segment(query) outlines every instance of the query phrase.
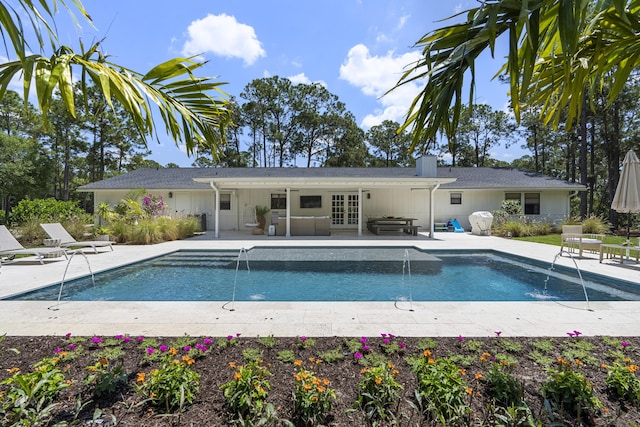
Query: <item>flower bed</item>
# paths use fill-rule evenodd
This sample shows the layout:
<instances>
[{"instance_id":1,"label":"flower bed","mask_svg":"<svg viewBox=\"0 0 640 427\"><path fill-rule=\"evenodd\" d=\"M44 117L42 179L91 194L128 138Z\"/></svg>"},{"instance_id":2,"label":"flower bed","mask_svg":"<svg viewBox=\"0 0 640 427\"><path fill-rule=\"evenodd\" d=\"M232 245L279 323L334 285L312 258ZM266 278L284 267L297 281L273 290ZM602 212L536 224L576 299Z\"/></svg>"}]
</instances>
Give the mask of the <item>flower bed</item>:
<instances>
[{"instance_id":1,"label":"flower bed","mask_svg":"<svg viewBox=\"0 0 640 427\"><path fill-rule=\"evenodd\" d=\"M351 426L371 423L409 425L509 425L548 425L555 422L571 425L630 425L640 419L637 407L640 391L636 362L640 356L637 338L584 337L577 330L565 338L514 338L497 335L489 338L403 338L385 334L375 337L335 338L244 338L236 334L221 338L187 337L172 338L115 336L107 337L5 337L0 344L0 425L8 425L25 418L42 420L42 426L62 422L83 424L100 418L102 425L223 425L265 421L267 425L314 425Z\"/></svg>"}]
</instances>

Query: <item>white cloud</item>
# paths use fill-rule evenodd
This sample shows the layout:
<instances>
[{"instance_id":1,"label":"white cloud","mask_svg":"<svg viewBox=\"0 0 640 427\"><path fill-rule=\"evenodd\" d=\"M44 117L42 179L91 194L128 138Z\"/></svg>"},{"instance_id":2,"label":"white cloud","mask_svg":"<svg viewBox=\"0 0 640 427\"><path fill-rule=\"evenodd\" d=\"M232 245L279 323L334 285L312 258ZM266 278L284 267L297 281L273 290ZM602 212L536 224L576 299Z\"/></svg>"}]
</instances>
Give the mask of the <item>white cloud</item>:
<instances>
[{"instance_id":1,"label":"white cloud","mask_svg":"<svg viewBox=\"0 0 640 427\"><path fill-rule=\"evenodd\" d=\"M205 18L193 21L187 29L189 38L185 43L182 50L183 55L189 56L207 53L229 58L239 58L243 60L245 65L251 65L262 57L266 57L266 53L257 37L253 27L238 22L235 17L224 14L214 15L209 14Z\"/></svg>"},{"instance_id":2,"label":"white cloud","mask_svg":"<svg viewBox=\"0 0 640 427\"><path fill-rule=\"evenodd\" d=\"M350 49L347 57L340 68L340 78L359 88L363 94L375 97L380 106L374 113L369 114L363 119L361 126L366 129L379 124L386 120L390 120L402 123L410 105L422 86L415 83L406 84L385 95L386 92L396 84L407 66L418 60L421 56L419 52L413 52L397 55L392 51L383 56L372 56L366 46L359 44Z\"/></svg>"},{"instance_id":3,"label":"white cloud","mask_svg":"<svg viewBox=\"0 0 640 427\"><path fill-rule=\"evenodd\" d=\"M319 80L312 82L304 73L300 73L298 74L293 76L289 76L288 78L294 85L297 84L318 84L326 88L327 87L327 83L325 81Z\"/></svg>"}]
</instances>

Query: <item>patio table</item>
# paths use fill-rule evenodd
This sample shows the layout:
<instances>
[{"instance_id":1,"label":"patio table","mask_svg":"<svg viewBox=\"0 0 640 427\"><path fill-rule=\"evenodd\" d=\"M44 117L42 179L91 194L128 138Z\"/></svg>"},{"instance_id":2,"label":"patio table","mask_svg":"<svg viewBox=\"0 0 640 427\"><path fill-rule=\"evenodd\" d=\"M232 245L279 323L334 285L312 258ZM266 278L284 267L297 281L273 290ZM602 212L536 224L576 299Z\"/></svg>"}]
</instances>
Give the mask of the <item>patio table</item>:
<instances>
[{"instance_id":1,"label":"patio table","mask_svg":"<svg viewBox=\"0 0 640 427\"><path fill-rule=\"evenodd\" d=\"M640 256L640 246L635 246L619 244L600 244L600 252L599 261L601 264L604 258L610 258L615 261L616 257L620 258L621 265L625 259L628 260L630 259L630 250L634 250L636 255L635 254L635 258L636 264L639 260Z\"/></svg>"}]
</instances>

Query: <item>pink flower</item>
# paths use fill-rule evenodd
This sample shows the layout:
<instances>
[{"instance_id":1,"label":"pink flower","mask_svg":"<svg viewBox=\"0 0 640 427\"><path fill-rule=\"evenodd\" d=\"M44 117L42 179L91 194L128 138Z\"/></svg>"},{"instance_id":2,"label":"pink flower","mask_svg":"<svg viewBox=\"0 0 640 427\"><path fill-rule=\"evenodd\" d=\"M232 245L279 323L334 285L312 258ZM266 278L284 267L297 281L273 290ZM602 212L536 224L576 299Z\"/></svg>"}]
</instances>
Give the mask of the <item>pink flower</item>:
<instances>
[{"instance_id":1,"label":"pink flower","mask_svg":"<svg viewBox=\"0 0 640 427\"><path fill-rule=\"evenodd\" d=\"M300 341L305 342L307 339L307 337L305 336L301 336L300 339Z\"/></svg>"},{"instance_id":2,"label":"pink flower","mask_svg":"<svg viewBox=\"0 0 640 427\"><path fill-rule=\"evenodd\" d=\"M575 336L578 336L582 334L582 332L576 330L572 331L574 332Z\"/></svg>"},{"instance_id":3,"label":"pink flower","mask_svg":"<svg viewBox=\"0 0 640 427\"><path fill-rule=\"evenodd\" d=\"M366 345L363 345L362 348L363 351L368 351L370 350L370 346Z\"/></svg>"},{"instance_id":4,"label":"pink flower","mask_svg":"<svg viewBox=\"0 0 640 427\"><path fill-rule=\"evenodd\" d=\"M183 347L183 351L187 352L191 350L191 346L187 346L189 345Z\"/></svg>"},{"instance_id":5,"label":"pink flower","mask_svg":"<svg viewBox=\"0 0 640 427\"><path fill-rule=\"evenodd\" d=\"M128 336L124 336L123 339L124 342L128 342L132 339Z\"/></svg>"},{"instance_id":6,"label":"pink flower","mask_svg":"<svg viewBox=\"0 0 640 427\"><path fill-rule=\"evenodd\" d=\"M206 344L210 344L214 342L210 339L210 338L206 338L202 341Z\"/></svg>"},{"instance_id":7,"label":"pink flower","mask_svg":"<svg viewBox=\"0 0 640 427\"><path fill-rule=\"evenodd\" d=\"M567 332L567 334L569 337L573 337L575 334L571 332Z\"/></svg>"},{"instance_id":8,"label":"pink flower","mask_svg":"<svg viewBox=\"0 0 640 427\"><path fill-rule=\"evenodd\" d=\"M496 336L500 337L498 336L500 336L502 332L500 331L495 331Z\"/></svg>"},{"instance_id":9,"label":"pink flower","mask_svg":"<svg viewBox=\"0 0 640 427\"><path fill-rule=\"evenodd\" d=\"M94 343L101 343L104 341L101 338L96 336L97 337L94 337L90 340Z\"/></svg>"},{"instance_id":10,"label":"pink flower","mask_svg":"<svg viewBox=\"0 0 640 427\"><path fill-rule=\"evenodd\" d=\"M119 334L117 336L116 334L114 338L117 340L121 340L123 339L123 335Z\"/></svg>"},{"instance_id":11,"label":"pink flower","mask_svg":"<svg viewBox=\"0 0 640 427\"><path fill-rule=\"evenodd\" d=\"M457 341L461 343L462 342L464 341L464 338L460 335L457 337Z\"/></svg>"},{"instance_id":12,"label":"pink flower","mask_svg":"<svg viewBox=\"0 0 640 427\"><path fill-rule=\"evenodd\" d=\"M619 344L623 347L626 347L630 345L628 344L630 343L623 341Z\"/></svg>"},{"instance_id":13,"label":"pink flower","mask_svg":"<svg viewBox=\"0 0 640 427\"><path fill-rule=\"evenodd\" d=\"M69 344L68 348L73 351L74 350L77 348L76 345L72 344Z\"/></svg>"},{"instance_id":14,"label":"pink flower","mask_svg":"<svg viewBox=\"0 0 640 427\"><path fill-rule=\"evenodd\" d=\"M236 337L240 337L242 335L240 333L236 333Z\"/></svg>"},{"instance_id":15,"label":"pink flower","mask_svg":"<svg viewBox=\"0 0 640 427\"><path fill-rule=\"evenodd\" d=\"M390 340L385 338L383 341L384 344L389 344L390 342Z\"/></svg>"},{"instance_id":16,"label":"pink flower","mask_svg":"<svg viewBox=\"0 0 640 427\"><path fill-rule=\"evenodd\" d=\"M168 348L166 345L163 345L159 346L159 351L164 352L165 352L169 349Z\"/></svg>"},{"instance_id":17,"label":"pink flower","mask_svg":"<svg viewBox=\"0 0 640 427\"><path fill-rule=\"evenodd\" d=\"M363 336L364 337L361 337L360 341L363 345L364 344L367 342L367 338Z\"/></svg>"},{"instance_id":18,"label":"pink flower","mask_svg":"<svg viewBox=\"0 0 640 427\"><path fill-rule=\"evenodd\" d=\"M150 348L147 348L146 353L150 355L154 353L155 351L152 347L148 347Z\"/></svg>"},{"instance_id":19,"label":"pink flower","mask_svg":"<svg viewBox=\"0 0 640 427\"><path fill-rule=\"evenodd\" d=\"M388 333L389 338L393 338L391 339L395 338L395 335L390 333L389 335Z\"/></svg>"},{"instance_id":20,"label":"pink flower","mask_svg":"<svg viewBox=\"0 0 640 427\"><path fill-rule=\"evenodd\" d=\"M71 337L72 334L69 332L65 334L65 336L67 339Z\"/></svg>"},{"instance_id":21,"label":"pink flower","mask_svg":"<svg viewBox=\"0 0 640 427\"><path fill-rule=\"evenodd\" d=\"M399 345L400 348L402 349L406 348L406 344L402 342L400 342Z\"/></svg>"},{"instance_id":22,"label":"pink flower","mask_svg":"<svg viewBox=\"0 0 640 427\"><path fill-rule=\"evenodd\" d=\"M137 339L138 342L142 342L144 339L144 337L142 336L138 336Z\"/></svg>"},{"instance_id":23,"label":"pink flower","mask_svg":"<svg viewBox=\"0 0 640 427\"><path fill-rule=\"evenodd\" d=\"M53 352L57 354L62 352L62 349L58 348L57 348L54 350L55 351Z\"/></svg>"},{"instance_id":24,"label":"pink flower","mask_svg":"<svg viewBox=\"0 0 640 427\"><path fill-rule=\"evenodd\" d=\"M354 358L359 359L360 359L364 356L359 352L355 352L354 354Z\"/></svg>"},{"instance_id":25,"label":"pink flower","mask_svg":"<svg viewBox=\"0 0 640 427\"><path fill-rule=\"evenodd\" d=\"M381 335L383 338L387 337L387 334L385 333L381 333Z\"/></svg>"},{"instance_id":26,"label":"pink flower","mask_svg":"<svg viewBox=\"0 0 640 427\"><path fill-rule=\"evenodd\" d=\"M234 337L232 335L228 335L227 338L228 340L232 340Z\"/></svg>"}]
</instances>

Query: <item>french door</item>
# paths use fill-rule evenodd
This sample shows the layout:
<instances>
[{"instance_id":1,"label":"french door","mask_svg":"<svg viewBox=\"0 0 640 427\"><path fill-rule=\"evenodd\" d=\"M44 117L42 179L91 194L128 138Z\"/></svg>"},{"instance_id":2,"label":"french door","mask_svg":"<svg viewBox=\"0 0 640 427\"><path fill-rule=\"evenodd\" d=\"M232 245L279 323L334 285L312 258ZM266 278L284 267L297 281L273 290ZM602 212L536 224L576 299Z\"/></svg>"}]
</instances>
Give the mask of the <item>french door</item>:
<instances>
[{"instance_id":1,"label":"french door","mask_svg":"<svg viewBox=\"0 0 640 427\"><path fill-rule=\"evenodd\" d=\"M358 194L332 194L331 217L331 223L333 228L354 228L358 223L359 214L358 209Z\"/></svg>"}]
</instances>

